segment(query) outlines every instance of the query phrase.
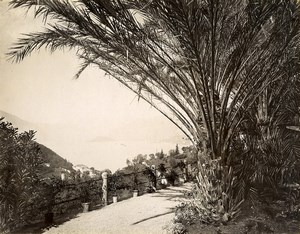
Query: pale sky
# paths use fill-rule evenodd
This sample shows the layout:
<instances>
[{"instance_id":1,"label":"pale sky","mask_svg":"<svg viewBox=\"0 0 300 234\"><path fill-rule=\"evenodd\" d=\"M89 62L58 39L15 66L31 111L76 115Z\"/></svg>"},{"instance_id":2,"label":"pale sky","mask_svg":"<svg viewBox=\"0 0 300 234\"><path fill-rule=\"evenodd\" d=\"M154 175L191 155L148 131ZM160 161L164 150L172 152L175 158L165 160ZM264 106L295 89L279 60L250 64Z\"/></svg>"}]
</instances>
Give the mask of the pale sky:
<instances>
[{"instance_id":1,"label":"pale sky","mask_svg":"<svg viewBox=\"0 0 300 234\"><path fill-rule=\"evenodd\" d=\"M19 64L14 64L6 60L5 54L10 46L23 33L35 31L41 28L39 20L33 20L31 15L25 16L23 11L19 9L8 10L8 0L3 0L0 4L1 21L0 22L1 36L0 40L1 62L1 85L0 89L1 93L1 107L9 112L11 112L27 120L49 122L74 122L76 123L84 118L87 121L98 121L100 116L102 120L116 118L110 114L117 111L125 112L131 116L144 117L147 110L147 115L156 116L160 115L155 111L152 111L149 106L141 102L137 104L135 99L135 95L119 84L115 80L104 77L103 72L95 68L88 68L84 74L77 80L72 79L80 64L73 51L58 51L52 54L43 49L38 52L33 52L32 55ZM40 108L45 105L48 108ZM96 110L97 116L94 115ZM130 107L130 111L126 110Z\"/></svg>"},{"instance_id":2,"label":"pale sky","mask_svg":"<svg viewBox=\"0 0 300 234\"><path fill-rule=\"evenodd\" d=\"M45 123L54 126L64 126L55 131L49 130L48 136L37 135L37 139L75 164L81 163L101 169L109 167L115 169L125 163L126 158L136 156L131 154L142 153L150 153L161 148L170 149L174 144L159 145L159 142L152 146L145 141L138 147L134 147L133 138L131 135L131 148L127 150L112 146L84 144L97 136L112 136L122 140L128 129L128 134L134 135L136 131L142 142L146 135L155 128L159 129L163 125L163 134L157 132L157 141L170 136L178 135L179 131L158 112L143 101L138 102L134 94L114 80L106 76L99 69L91 67L86 70L78 80L73 79L80 64L73 51L58 51L52 54L44 49L38 52L34 52L21 63L15 64L7 60L5 53L21 34L36 31L43 26L40 20L34 20L30 14L25 17L25 11L18 9L8 9L8 0L0 0L0 109L33 123ZM143 120L146 124L148 120L155 125L158 121L158 126L143 126ZM139 129L134 129L136 120ZM105 155L101 155L101 151L105 151ZM70 128L76 125L76 129Z\"/></svg>"}]
</instances>

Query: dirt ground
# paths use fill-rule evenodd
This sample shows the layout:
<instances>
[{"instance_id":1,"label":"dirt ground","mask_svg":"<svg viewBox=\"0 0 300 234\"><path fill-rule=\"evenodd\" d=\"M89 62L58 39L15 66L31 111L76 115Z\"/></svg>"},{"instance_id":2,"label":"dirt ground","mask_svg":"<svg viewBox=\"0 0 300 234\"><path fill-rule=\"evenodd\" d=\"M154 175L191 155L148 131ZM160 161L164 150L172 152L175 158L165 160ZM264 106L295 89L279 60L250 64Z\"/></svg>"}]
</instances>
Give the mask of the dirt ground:
<instances>
[{"instance_id":1,"label":"dirt ground","mask_svg":"<svg viewBox=\"0 0 300 234\"><path fill-rule=\"evenodd\" d=\"M84 234L88 233L115 234L113 233L122 234L132 233L143 234L160 234L166 232L164 227L170 223L174 216L174 210L176 205L184 199L183 191L190 189L191 184L184 184L183 186L177 187L170 187L167 189L157 191L156 193L146 194L142 196L122 201L115 204L112 204L99 210L92 211L87 213L82 213L75 218L56 227L52 227L44 232L47 234Z\"/></svg>"}]
</instances>

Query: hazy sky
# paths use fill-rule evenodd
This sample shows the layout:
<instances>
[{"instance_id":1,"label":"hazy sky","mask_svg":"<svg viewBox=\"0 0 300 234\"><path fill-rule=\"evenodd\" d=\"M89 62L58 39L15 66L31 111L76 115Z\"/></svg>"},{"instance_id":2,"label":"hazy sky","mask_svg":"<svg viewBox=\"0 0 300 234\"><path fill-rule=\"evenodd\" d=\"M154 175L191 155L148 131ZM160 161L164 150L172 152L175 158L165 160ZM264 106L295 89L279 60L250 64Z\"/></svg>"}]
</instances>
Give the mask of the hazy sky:
<instances>
[{"instance_id":1,"label":"hazy sky","mask_svg":"<svg viewBox=\"0 0 300 234\"><path fill-rule=\"evenodd\" d=\"M143 101L137 102L135 95L111 78L104 76L103 72L93 67L88 68L77 81L73 79L80 63L75 56L74 51L58 51L52 54L43 49L38 52L34 52L22 62L18 64L14 64L7 60L5 53L12 44L23 33L37 31L44 25L38 20L34 19L30 14L25 17L25 11L18 9L8 9L8 0L0 0L0 105L0 109L15 115L27 121L36 123L59 124L66 126L75 126L83 132L68 132L69 127L61 128L61 133L54 139L43 142L74 163L86 163L90 166L101 167L114 167L114 160L119 160L118 166L123 165L127 156L136 152L149 153L145 150L157 150L160 146L156 144L152 149L150 145L134 150L130 149L121 156L116 152L110 155L109 159L104 156L98 157L104 148L108 155L110 150L103 145L92 148L88 145L82 146L83 142L98 136L102 136L117 130L122 133L126 132L126 124L137 121L156 120L165 122L164 118L158 112ZM169 136L178 134L177 129L167 122L164 126L164 131L167 131ZM69 135L77 139L72 142L81 142L68 145ZM130 128L135 128L131 123ZM148 127L145 127L145 135ZM105 165L100 162L106 161ZM113 148L113 144L108 147ZM147 126L151 128L156 126Z\"/></svg>"},{"instance_id":2,"label":"hazy sky","mask_svg":"<svg viewBox=\"0 0 300 234\"><path fill-rule=\"evenodd\" d=\"M3 0L0 4L1 19L0 23L1 35L0 39L1 63L1 97L0 102L2 108L27 120L47 122L73 122L78 123L83 119L94 122L101 120L109 120L121 118L120 114L125 112L130 117L145 117L145 110L150 117L159 115L156 111L152 111L150 107L143 103L137 103L134 97L136 96L120 85L114 80L104 76L102 72L95 68L88 68L84 74L78 80L74 80L73 77L78 69L79 63L73 51L59 51L51 54L43 49L38 52L34 52L22 62L18 64L13 64L6 60L5 54L10 46L23 33L36 31L42 27L39 20L33 20L31 15L25 16L24 11L18 9L8 10L8 0ZM119 115L111 115L117 111Z\"/></svg>"}]
</instances>

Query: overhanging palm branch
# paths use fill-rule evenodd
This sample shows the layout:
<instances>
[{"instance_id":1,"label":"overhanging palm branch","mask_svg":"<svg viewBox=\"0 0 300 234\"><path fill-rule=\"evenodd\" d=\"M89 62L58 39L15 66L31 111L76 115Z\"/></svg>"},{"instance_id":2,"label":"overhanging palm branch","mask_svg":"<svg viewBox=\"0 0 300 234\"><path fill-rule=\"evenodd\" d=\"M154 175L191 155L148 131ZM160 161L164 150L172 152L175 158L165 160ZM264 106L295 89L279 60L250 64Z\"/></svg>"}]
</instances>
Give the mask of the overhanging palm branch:
<instances>
[{"instance_id":1,"label":"overhanging palm branch","mask_svg":"<svg viewBox=\"0 0 300 234\"><path fill-rule=\"evenodd\" d=\"M47 24L44 31L26 35L13 46L8 54L11 59L18 62L35 50L45 46L52 51L65 47L75 49L83 64L77 75L92 63L120 82L158 110L181 129L200 151L201 146L207 148L199 156L205 165L210 165L211 170L203 167L199 176L208 176L208 182L213 184L216 179L219 184L214 187L216 200L224 193L236 198L241 196L235 194L233 188L236 163L240 163L242 157L232 153L232 141L237 139L244 124L256 124L255 117L250 113L266 90L272 90L272 86L287 78L299 76L299 69L293 69L299 65L299 28L300 24L299 9L296 1L270 0L266 1L228 0L224 1L214 0L138 0L81 0L77 1L57 0L11 0L12 7L34 8L36 16L41 16ZM224 198L224 202L234 209L239 203L239 199L228 201ZM282 89L270 94L277 96L286 90ZM271 118L279 120L278 109ZM210 197L208 192L202 197ZM215 162L217 167L211 167ZM205 186L204 191L208 191Z\"/></svg>"},{"instance_id":2,"label":"overhanging palm branch","mask_svg":"<svg viewBox=\"0 0 300 234\"><path fill-rule=\"evenodd\" d=\"M16 61L20 61L35 49L45 46L52 50L64 47L75 48L79 57L83 62L83 69L94 63L163 113L179 127L195 144L199 144L200 134L206 133L214 157L225 156L232 135L243 117L242 113L252 104L264 89L277 79L285 75L284 67L292 60L288 53L297 46L298 40L299 13L295 1L231 1L222 2L214 0L206 1L165 0L161 1L126 1L117 0L109 1L83 0L79 1L35 0L12 0L11 5L15 7L35 8L35 16L42 16L47 23L46 31L26 35L10 49L9 56Z\"/></svg>"}]
</instances>

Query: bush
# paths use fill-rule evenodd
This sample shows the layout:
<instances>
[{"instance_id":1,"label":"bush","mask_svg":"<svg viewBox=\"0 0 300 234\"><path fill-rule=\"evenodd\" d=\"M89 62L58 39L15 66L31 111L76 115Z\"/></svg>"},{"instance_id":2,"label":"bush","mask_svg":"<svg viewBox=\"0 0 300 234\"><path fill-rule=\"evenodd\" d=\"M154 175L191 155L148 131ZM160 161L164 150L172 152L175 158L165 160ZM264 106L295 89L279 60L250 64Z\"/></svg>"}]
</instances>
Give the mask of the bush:
<instances>
[{"instance_id":1,"label":"bush","mask_svg":"<svg viewBox=\"0 0 300 234\"><path fill-rule=\"evenodd\" d=\"M166 174L166 178L169 183L173 186L175 185L175 181L179 178L179 176L175 170L174 169L170 169L172 170Z\"/></svg>"},{"instance_id":2,"label":"bush","mask_svg":"<svg viewBox=\"0 0 300 234\"><path fill-rule=\"evenodd\" d=\"M198 215L197 210L193 207L191 203L185 202L186 203L182 203L176 207L174 222L176 223L180 223L184 225L188 225L192 224L196 220Z\"/></svg>"},{"instance_id":3,"label":"bush","mask_svg":"<svg viewBox=\"0 0 300 234\"><path fill-rule=\"evenodd\" d=\"M165 230L166 228L167 233L174 234L183 234L187 233L187 229L183 224L179 223L172 223L172 224L166 227Z\"/></svg>"},{"instance_id":4,"label":"bush","mask_svg":"<svg viewBox=\"0 0 300 234\"><path fill-rule=\"evenodd\" d=\"M196 221L198 215L197 210L193 207L191 203L187 202L184 202L177 206L176 205L175 215L174 219L173 219L171 224L164 228L166 229L168 233L175 234L183 234L187 232L187 226L190 225Z\"/></svg>"},{"instance_id":5,"label":"bush","mask_svg":"<svg viewBox=\"0 0 300 234\"><path fill-rule=\"evenodd\" d=\"M36 199L39 195L39 180L43 165L43 161L41 157L39 146L34 140L35 132L33 131L19 133L17 129L13 127L11 123L5 122L0 118L0 181L0 212L1 216L0 227L0 232L4 232L11 231L21 225L27 224L33 215L32 207L36 206Z\"/></svg>"}]
</instances>

